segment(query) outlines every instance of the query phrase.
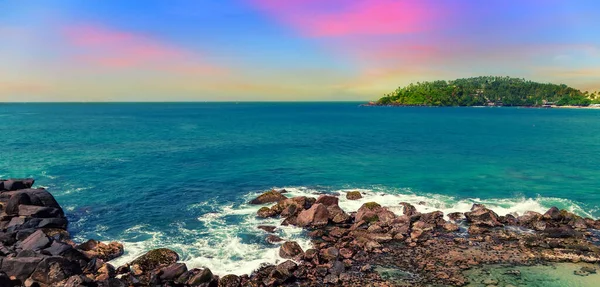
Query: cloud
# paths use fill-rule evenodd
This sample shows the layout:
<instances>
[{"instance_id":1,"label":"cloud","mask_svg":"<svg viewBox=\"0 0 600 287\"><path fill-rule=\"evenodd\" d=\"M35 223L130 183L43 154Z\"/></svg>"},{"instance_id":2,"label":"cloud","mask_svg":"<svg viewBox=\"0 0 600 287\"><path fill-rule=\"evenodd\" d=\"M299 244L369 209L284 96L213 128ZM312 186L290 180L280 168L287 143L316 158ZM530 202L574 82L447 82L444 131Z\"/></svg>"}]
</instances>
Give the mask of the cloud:
<instances>
[{"instance_id":1,"label":"cloud","mask_svg":"<svg viewBox=\"0 0 600 287\"><path fill-rule=\"evenodd\" d=\"M72 52L71 57L76 62L97 67L118 69L135 68L165 70L180 72L204 73L221 72L227 69L213 64L209 64L196 52L181 48L175 45L144 34L119 30L100 25L86 24L79 24L65 27L62 34L70 46Z\"/></svg>"},{"instance_id":2,"label":"cloud","mask_svg":"<svg viewBox=\"0 0 600 287\"><path fill-rule=\"evenodd\" d=\"M257 7L282 22L293 26L305 35L315 37L330 37L391 35L417 33L430 29L432 24L436 23L434 19L441 15L439 7L435 7L425 0L333 0L329 1L315 0L251 0Z\"/></svg>"}]
</instances>

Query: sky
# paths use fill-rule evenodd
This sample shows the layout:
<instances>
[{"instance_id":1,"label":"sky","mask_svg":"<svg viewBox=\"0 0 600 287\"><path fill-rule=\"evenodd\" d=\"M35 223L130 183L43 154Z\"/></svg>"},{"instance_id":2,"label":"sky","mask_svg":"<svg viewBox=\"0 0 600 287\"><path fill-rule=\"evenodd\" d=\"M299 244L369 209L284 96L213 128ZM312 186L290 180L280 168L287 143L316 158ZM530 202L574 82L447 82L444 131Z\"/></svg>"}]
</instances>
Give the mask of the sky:
<instances>
[{"instance_id":1,"label":"sky","mask_svg":"<svg viewBox=\"0 0 600 287\"><path fill-rule=\"evenodd\" d=\"M600 91L600 1L592 0L259 0L171 0L167 1L65 0L0 0L0 102L51 101L85 102L128 101L337 101L374 100L398 87L414 82L440 79L445 80L484 75L512 76L542 82L563 83L582 90Z\"/></svg>"}]
</instances>

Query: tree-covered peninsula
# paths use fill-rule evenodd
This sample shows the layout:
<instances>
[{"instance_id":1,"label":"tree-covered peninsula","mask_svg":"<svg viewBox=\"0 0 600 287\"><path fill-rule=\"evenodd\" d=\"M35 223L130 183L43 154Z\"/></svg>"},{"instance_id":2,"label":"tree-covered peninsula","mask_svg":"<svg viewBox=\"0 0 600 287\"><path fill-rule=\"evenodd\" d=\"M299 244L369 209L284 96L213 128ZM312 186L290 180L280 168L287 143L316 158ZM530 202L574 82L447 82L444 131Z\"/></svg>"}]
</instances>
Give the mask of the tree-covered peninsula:
<instances>
[{"instance_id":1,"label":"tree-covered peninsula","mask_svg":"<svg viewBox=\"0 0 600 287\"><path fill-rule=\"evenodd\" d=\"M563 84L540 83L518 78L490 76L483 76L449 81L442 80L427 82L421 82L404 87L400 87L371 104L376 105L421 106L549 106L553 105L560 106L587 106L594 103L600 103L600 94L584 92Z\"/></svg>"}]
</instances>

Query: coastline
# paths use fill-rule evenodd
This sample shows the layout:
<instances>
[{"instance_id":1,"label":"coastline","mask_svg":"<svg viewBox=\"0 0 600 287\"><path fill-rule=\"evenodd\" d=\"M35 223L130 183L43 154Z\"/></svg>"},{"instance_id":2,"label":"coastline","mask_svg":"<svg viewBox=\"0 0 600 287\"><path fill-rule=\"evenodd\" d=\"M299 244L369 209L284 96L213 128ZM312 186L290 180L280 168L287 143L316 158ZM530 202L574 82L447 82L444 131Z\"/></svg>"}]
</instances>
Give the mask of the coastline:
<instances>
[{"instance_id":1,"label":"coastline","mask_svg":"<svg viewBox=\"0 0 600 287\"><path fill-rule=\"evenodd\" d=\"M322 194L317 197L298 196L289 198L286 190L270 190L250 202L260 207L256 217L278 219L280 225L258 226L265 231L266 238L275 244L281 244L279 254L283 262L276 265L264 265L248 275L215 275L207 268L188 269L175 252L164 248L153 250L121 266L114 266L106 262L123 255L123 245L116 242L106 244L92 240L79 244L72 241L67 230L68 223L61 208L45 189L32 189L33 179L0 181L0 199L3 209L1 229L2 252L0 281L9 284L37 284L41 286L88 286L84 282L101 286L305 286L395 286L439 284L462 286L471 283L499 282L485 273L482 282L476 282L464 272L495 264L508 264L512 266L535 266L546 263L581 262L600 263L599 234L600 220L580 217L567 211L552 208L545 213L527 212L522 215L500 215L480 204L474 204L470 210L445 214L439 211L420 213L410 204L403 202L383 206L374 202L366 202L355 212L348 212L339 207L339 196ZM302 248L298 243L274 236L272 232L282 226L305 229L312 242L312 248ZM573 276L599 276L588 265L574 271ZM348 200L355 201L362 198L361 191L350 191L343 195Z\"/></svg>"},{"instance_id":2,"label":"coastline","mask_svg":"<svg viewBox=\"0 0 600 287\"><path fill-rule=\"evenodd\" d=\"M525 108L548 109L600 109L600 105L597 104L588 106L555 106L557 105L549 106L497 106L493 105L487 106L444 106L422 105L407 105L385 104L378 104L374 102L370 102L368 103L364 103L359 106L368 107L437 107L441 108L448 107L454 107L477 108Z\"/></svg>"}]
</instances>

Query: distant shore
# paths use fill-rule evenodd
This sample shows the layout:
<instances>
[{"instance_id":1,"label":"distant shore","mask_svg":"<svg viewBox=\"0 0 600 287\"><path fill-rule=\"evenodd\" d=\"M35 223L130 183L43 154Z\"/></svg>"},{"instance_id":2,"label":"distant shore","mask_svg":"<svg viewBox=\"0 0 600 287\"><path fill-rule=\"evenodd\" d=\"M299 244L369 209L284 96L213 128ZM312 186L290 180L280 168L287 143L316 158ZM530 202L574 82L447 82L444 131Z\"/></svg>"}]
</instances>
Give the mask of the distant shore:
<instances>
[{"instance_id":1,"label":"distant shore","mask_svg":"<svg viewBox=\"0 0 600 287\"><path fill-rule=\"evenodd\" d=\"M550 109L556 108L563 109L600 109L600 104L596 104L588 106L559 106L555 105L547 106L501 106L497 105L477 106L445 106L423 105L412 105L390 104L381 104L374 102L368 102L370 103L361 104L361 106L374 106L397 107L462 107L485 108L502 108L506 107L511 108L527 108Z\"/></svg>"}]
</instances>

